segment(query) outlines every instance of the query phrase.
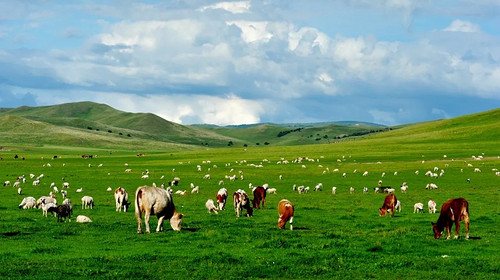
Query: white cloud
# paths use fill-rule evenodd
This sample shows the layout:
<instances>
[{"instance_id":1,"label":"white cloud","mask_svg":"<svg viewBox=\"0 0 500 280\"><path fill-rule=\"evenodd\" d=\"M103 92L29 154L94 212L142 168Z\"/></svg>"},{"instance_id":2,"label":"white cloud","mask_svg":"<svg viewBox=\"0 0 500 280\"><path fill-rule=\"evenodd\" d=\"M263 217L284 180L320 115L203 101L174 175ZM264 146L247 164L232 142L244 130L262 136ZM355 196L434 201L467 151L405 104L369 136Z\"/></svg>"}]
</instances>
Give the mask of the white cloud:
<instances>
[{"instance_id":1,"label":"white cloud","mask_svg":"<svg viewBox=\"0 0 500 280\"><path fill-rule=\"evenodd\" d=\"M250 1L238 1L234 2L221 2L211 5L205 6L199 9L203 12L210 9L221 9L229 12L235 14L249 13L251 5Z\"/></svg>"},{"instance_id":2,"label":"white cloud","mask_svg":"<svg viewBox=\"0 0 500 280\"><path fill-rule=\"evenodd\" d=\"M268 22L248 21L228 21L227 24L230 25L234 25L238 27L241 31L241 38L247 43L260 42L258 41L267 42L273 37L273 34L269 33L267 29Z\"/></svg>"},{"instance_id":3,"label":"white cloud","mask_svg":"<svg viewBox=\"0 0 500 280\"><path fill-rule=\"evenodd\" d=\"M443 31L456 32L481 32L480 26L477 24L472 23L468 21L464 21L456 19L449 26L444 29L443 30Z\"/></svg>"}]
</instances>

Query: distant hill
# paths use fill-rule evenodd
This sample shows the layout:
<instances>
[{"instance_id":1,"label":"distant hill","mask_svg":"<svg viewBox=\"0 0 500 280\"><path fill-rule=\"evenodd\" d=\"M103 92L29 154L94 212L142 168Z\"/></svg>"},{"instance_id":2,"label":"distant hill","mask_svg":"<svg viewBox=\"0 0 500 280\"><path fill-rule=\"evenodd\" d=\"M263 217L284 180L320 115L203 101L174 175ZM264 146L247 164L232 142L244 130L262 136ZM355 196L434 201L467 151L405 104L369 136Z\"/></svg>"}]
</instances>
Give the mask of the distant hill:
<instances>
[{"instance_id":1,"label":"distant hill","mask_svg":"<svg viewBox=\"0 0 500 280\"><path fill-rule=\"evenodd\" d=\"M276 146L318 144L330 143L359 138L383 141L388 138L403 142L431 143L445 139L465 139L472 142L476 139L491 141L498 145L500 126L500 109L451 119L392 127L385 127L377 124L351 121L344 122L276 124L271 123L239 126L182 125L168 121L156 115L148 113L130 113L117 110L107 105L88 102L77 102L50 106L7 108L0 108L0 141L1 145L26 146L59 146L135 150L174 150L197 149L205 147L248 146L271 145Z\"/></svg>"}]
</instances>

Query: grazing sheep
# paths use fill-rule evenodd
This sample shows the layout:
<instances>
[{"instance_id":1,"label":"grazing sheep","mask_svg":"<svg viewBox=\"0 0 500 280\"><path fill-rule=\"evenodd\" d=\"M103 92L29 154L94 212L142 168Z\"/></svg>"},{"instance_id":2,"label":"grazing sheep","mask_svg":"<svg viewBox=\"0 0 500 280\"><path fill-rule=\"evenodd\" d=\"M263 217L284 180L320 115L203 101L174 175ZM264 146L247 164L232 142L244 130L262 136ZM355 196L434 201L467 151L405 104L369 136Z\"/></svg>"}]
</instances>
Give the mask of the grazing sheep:
<instances>
[{"instance_id":1,"label":"grazing sheep","mask_svg":"<svg viewBox=\"0 0 500 280\"><path fill-rule=\"evenodd\" d=\"M22 190L20 186L17 191L18 195L22 195Z\"/></svg>"},{"instance_id":2,"label":"grazing sheep","mask_svg":"<svg viewBox=\"0 0 500 280\"><path fill-rule=\"evenodd\" d=\"M336 190L337 188L336 187L332 187L332 194L336 194Z\"/></svg>"},{"instance_id":3,"label":"grazing sheep","mask_svg":"<svg viewBox=\"0 0 500 280\"><path fill-rule=\"evenodd\" d=\"M53 203L57 205L57 200L55 198L48 196L41 196L36 202L36 206L38 209L42 208L42 205L49 203Z\"/></svg>"},{"instance_id":4,"label":"grazing sheep","mask_svg":"<svg viewBox=\"0 0 500 280\"><path fill-rule=\"evenodd\" d=\"M368 188L367 187L363 187L363 194L369 193L368 192Z\"/></svg>"},{"instance_id":5,"label":"grazing sheep","mask_svg":"<svg viewBox=\"0 0 500 280\"><path fill-rule=\"evenodd\" d=\"M400 212L401 212L401 204L400 200L397 200L395 207L395 211Z\"/></svg>"},{"instance_id":6,"label":"grazing sheep","mask_svg":"<svg viewBox=\"0 0 500 280\"><path fill-rule=\"evenodd\" d=\"M79 193L83 191L83 188L80 188L75 191L78 193Z\"/></svg>"},{"instance_id":7,"label":"grazing sheep","mask_svg":"<svg viewBox=\"0 0 500 280\"><path fill-rule=\"evenodd\" d=\"M79 223L88 223L93 221L88 217L83 215L79 215L78 217L77 215L76 222Z\"/></svg>"},{"instance_id":8,"label":"grazing sheep","mask_svg":"<svg viewBox=\"0 0 500 280\"><path fill-rule=\"evenodd\" d=\"M31 209L35 207L36 205L36 201L34 197L25 197L19 205L19 209Z\"/></svg>"},{"instance_id":9,"label":"grazing sheep","mask_svg":"<svg viewBox=\"0 0 500 280\"><path fill-rule=\"evenodd\" d=\"M93 209L94 203L93 197L89 196L85 196L81 198L82 205L82 209L86 209L88 208Z\"/></svg>"},{"instance_id":10,"label":"grazing sheep","mask_svg":"<svg viewBox=\"0 0 500 280\"><path fill-rule=\"evenodd\" d=\"M425 189L438 189L438 186L437 185L433 183L430 183L426 185Z\"/></svg>"},{"instance_id":11,"label":"grazing sheep","mask_svg":"<svg viewBox=\"0 0 500 280\"><path fill-rule=\"evenodd\" d=\"M197 186L193 188L191 192L192 193L199 193L199 186Z\"/></svg>"},{"instance_id":12,"label":"grazing sheep","mask_svg":"<svg viewBox=\"0 0 500 280\"><path fill-rule=\"evenodd\" d=\"M206 207L208 211L208 213L211 213L212 211L216 213L217 215L219 210L215 207L214 201L212 199L208 199L206 203L205 204Z\"/></svg>"},{"instance_id":13,"label":"grazing sheep","mask_svg":"<svg viewBox=\"0 0 500 280\"><path fill-rule=\"evenodd\" d=\"M304 188L304 192L307 193L309 192L310 188L309 186L308 186Z\"/></svg>"},{"instance_id":14,"label":"grazing sheep","mask_svg":"<svg viewBox=\"0 0 500 280\"><path fill-rule=\"evenodd\" d=\"M11 182L7 180L7 181L4 182L3 186L7 186L11 185Z\"/></svg>"},{"instance_id":15,"label":"grazing sheep","mask_svg":"<svg viewBox=\"0 0 500 280\"><path fill-rule=\"evenodd\" d=\"M299 186L297 189L299 194L302 194L304 191L305 187L303 186Z\"/></svg>"},{"instance_id":16,"label":"grazing sheep","mask_svg":"<svg viewBox=\"0 0 500 280\"><path fill-rule=\"evenodd\" d=\"M424 207L423 203L415 203L414 206L414 213L421 212L419 213L423 213L423 205Z\"/></svg>"},{"instance_id":17,"label":"grazing sheep","mask_svg":"<svg viewBox=\"0 0 500 280\"><path fill-rule=\"evenodd\" d=\"M13 188L20 187L21 183L22 182L17 181L13 183L15 184L12 185Z\"/></svg>"},{"instance_id":18,"label":"grazing sheep","mask_svg":"<svg viewBox=\"0 0 500 280\"><path fill-rule=\"evenodd\" d=\"M313 191L321 191L323 186L322 183L318 183L314 188Z\"/></svg>"},{"instance_id":19,"label":"grazing sheep","mask_svg":"<svg viewBox=\"0 0 500 280\"><path fill-rule=\"evenodd\" d=\"M187 191L185 190L183 191L179 190L174 193L181 195L186 195L187 193Z\"/></svg>"},{"instance_id":20,"label":"grazing sheep","mask_svg":"<svg viewBox=\"0 0 500 280\"><path fill-rule=\"evenodd\" d=\"M275 188L270 188L265 191L269 194L277 194L277 189Z\"/></svg>"},{"instance_id":21,"label":"grazing sheep","mask_svg":"<svg viewBox=\"0 0 500 280\"><path fill-rule=\"evenodd\" d=\"M350 190L350 194L353 194L354 192L355 191L353 187L350 187L349 192Z\"/></svg>"},{"instance_id":22,"label":"grazing sheep","mask_svg":"<svg viewBox=\"0 0 500 280\"><path fill-rule=\"evenodd\" d=\"M57 205L53 203L47 203L42 205L43 215L45 217L47 217L49 212L54 214L54 216L56 215Z\"/></svg>"},{"instance_id":23,"label":"grazing sheep","mask_svg":"<svg viewBox=\"0 0 500 280\"><path fill-rule=\"evenodd\" d=\"M62 188L70 188L70 186L68 182L64 182L62 186Z\"/></svg>"}]
</instances>

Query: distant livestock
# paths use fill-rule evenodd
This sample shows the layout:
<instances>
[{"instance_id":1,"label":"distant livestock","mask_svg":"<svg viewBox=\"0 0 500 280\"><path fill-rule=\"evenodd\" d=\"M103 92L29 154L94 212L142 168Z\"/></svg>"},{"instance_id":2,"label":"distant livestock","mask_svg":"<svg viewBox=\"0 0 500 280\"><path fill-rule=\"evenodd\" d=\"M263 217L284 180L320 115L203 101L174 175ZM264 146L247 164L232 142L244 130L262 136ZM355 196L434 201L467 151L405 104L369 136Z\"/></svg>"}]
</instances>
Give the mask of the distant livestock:
<instances>
[{"instance_id":1,"label":"distant livestock","mask_svg":"<svg viewBox=\"0 0 500 280\"><path fill-rule=\"evenodd\" d=\"M263 187L260 186L253 189L253 191L254 199L252 200L253 208L264 209L264 207L266 200L266 189Z\"/></svg>"},{"instance_id":2,"label":"distant livestock","mask_svg":"<svg viewBox=\"0 0 500 280\"><path fill-rule=\"evenodd\" d=\"M415 203L414 206L414 213L421 212L419 213L423 213L423 207L424 207L423 203Z\"/></svg>"},{"instance_id":3,"label":"distant livestock","mask_svg":"<svg viewBox=\"0 0 500 280\"><path fill-rule=\"evenodd\" d=\"M78 217L77 215L76 222L79 223L89 223L93 221L88 217L83 215L79 215Z\"/></svg>"},{"instance_id":4,"label":"distant livestock","mask_svg":"<svg viewBox=\"0 0 500 280\"><path fill-rule=\"evenodd\" d=\"M460 226L460 221L464 221L466 229L466 239L470 238L469 237L469 206L467 200L463 198L459 198L455 199L451 199L444 203L441 208L439 217L437 223L432 223L435 239L439 239L445 229L447 231L447 235L446 239L450 239L450 233L453 221L455 224L455 234L454 238L458 239L459 230Z\"/></svg>"},{"instance_id":5,"label":"distant livestock","mask_svg":"<svg viewBox=\"0 0 500 280\"><path fill-rule=\"evenodd\" d=\"M144 216L146 231L146 233L150 233L149 220L151 214L158 216L158 224L156 230L157 233L163 230L163 223L164 219L168 219L173 230L177 231L181 231L181 226L183 214L177 212L170 192L166 189L143 186L136 189L135 202L135 211L138 227L137 233L142 233L142 215L144 212Z\"/></svg>"},{"instance_id":6,"label":"distant livestock","mask_svg":"<svg viewBox=\"0 0 500 280\"><path fill-rule=\"evenodd\" d=\"M288 221L289 222L290 228L290 230L294 230L293 229L294 205L291 202L285 199L283 199L279 202L278 207L278 211L279 215L278 222L278 228L283 229Z\"/></svg>"},{"instance_id":7,"label":"distant livestock","mask_svg":"<svg viewBox=\"0 0 500 280\"><path fill-rule=\"evenodd\" d=\"M93 209L94 205L94 202L93 197L89 196L83 196L81 199L82 205L82 209L89 209L87 208Z\"/></svg>"},{"instance_id":8,"label":"distant livestock","mask_svg":"<svg viewBox=\"0 0 500 280\"><path fill-rule=\"evenodd\" d=\"M388 210L389 212L390 210L390 217L393 217L394 215L394 211L397 200L396 196L393 194L389 194L385 197L383 206L380 208L379 209L379 215L381 216L385 216Z\"/></svg>"},{"instance_id":9,"label":"distant livestock","mask_svg":"<svg viewBox=\"0 0 500 280\"><path fill-rule=\"evenodd\" d=\"M428 209L429 213L436 213L436 202L432 200L429 200L428 203Z\"/></svg>"},{"instance_id":10,"label":"distant livestock","mask_svg":"<svg viewBox=\"0 0 500 280\"><path fill-rule=\"evenodd\" d=\"M64 222L67 218L70 222L72 210L69 205L65 204L63 204L58 206L55 212L57 217L57 221L60 222Z\"/></svg>"},{"instance_id":11,"label":"distant livestock","mask_svg":"<svg viewBox=\"0 0 500 280\"><path fill-rule=\"evenodd\" d=\"M21 209L30 209L35 208L36 204L36 201L34 197L25 197L19 205L18 208Z\"/></svg>"},{"instance_id":12,"label":"distant livestock","mask_svg":"<svg viewBox=\"0 0 500 280\"><path fill-rule=\"evenodd\" d=\"M127 212L127 209L130 204L128 201L129 199L127 191L123 188L122 187L118 187L115 191L114 194L116 210L116 212L121 212L123 206L123 212Z\"/></svg>"}]
</instances>

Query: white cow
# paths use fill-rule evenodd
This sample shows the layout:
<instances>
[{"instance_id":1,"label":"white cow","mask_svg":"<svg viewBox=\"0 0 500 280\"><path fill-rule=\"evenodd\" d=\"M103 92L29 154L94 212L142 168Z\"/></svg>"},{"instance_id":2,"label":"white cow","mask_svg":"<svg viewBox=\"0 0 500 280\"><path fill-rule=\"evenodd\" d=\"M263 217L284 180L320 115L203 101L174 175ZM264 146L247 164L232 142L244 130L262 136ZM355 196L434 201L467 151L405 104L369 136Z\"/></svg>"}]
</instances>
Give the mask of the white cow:
<instances>
[{"instance_id":1,"label":"white cow","mask_svg":"<svg viewBox=\"0 0 500 280\"><path fill-rule=\"evenodd\" d=\"M155 188L146 186L142 186L136 190L135 201L135 213L138 225L137 233L142 233L142 215L144 212L144 217L146 229L146 233L150 233L149 222L150 214L156 215L158 218L157 233L163 229L163 220L166 219L170 220L171 227L177 231L181 231L181 226L183 214L177 212L170 192L161 188Z\"/></svg>"},{"instance_id":2,"label":"white cow","mask_svg":"<svg viewBox=\"0 0 500 280\"><path fill-rule=\"evenodd\" d=\"M116 212L121 212L121 210L123 206L123 212L127 212L127 209L130 204L128 201L129 198L128 195L127 191L123 188L122 187L118 187L115 191L114 194L116 210Z\"/></svg>"}]
</instances>

